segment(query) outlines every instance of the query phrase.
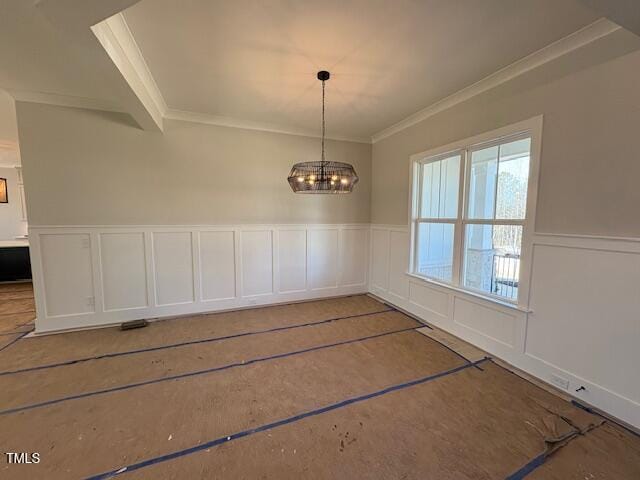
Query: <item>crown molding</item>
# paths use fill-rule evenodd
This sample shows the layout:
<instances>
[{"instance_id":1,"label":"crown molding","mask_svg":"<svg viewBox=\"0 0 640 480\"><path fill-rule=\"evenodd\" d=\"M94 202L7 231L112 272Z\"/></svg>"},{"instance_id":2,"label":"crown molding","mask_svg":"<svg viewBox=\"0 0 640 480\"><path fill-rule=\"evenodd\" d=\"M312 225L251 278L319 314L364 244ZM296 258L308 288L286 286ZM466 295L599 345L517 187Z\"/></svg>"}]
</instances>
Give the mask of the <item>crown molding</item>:
<instances>
[{"instance_id":1,"label":"crown molding","mask_svg":"<svg viewBox=\"0 0 640 480\"><path fill-rule=\"evenodd\" d=\"M622 28L604 17L577 31L499 70L477 82L439 101L372 135L371 142L375 143L381 140L410 127L426 119L523 74L610 34Z\"/></svg>"},{"instance_id":2,"label":"crown molding","mask_svg":"<svg viewBox=\"0 0 640 480\"><path fill-rule=\"evenodd\" d=\"M126 112L119 104L108 101L99 99L59 94L48 92L26 91L8 89L6 90L15 101L37 103L69 107L97 110L116 112Z\"/></svg>"},{"instance_id":3,"label":"crown molding","mask_svg":"<svg viewBox=\"0 0 640 480\"><path fill-rule=\"evenodd\" d=\"M264 123L202 113L179 110L169 108L166 113L165 119L197 123L250 130L254 130L275 133L316 138L320 138L318 131L313 131L305 129L298 129L286 126ZM352 142L370 144L372 139L365 137L327 136L325 138L331 140Z\"/></svg>"}]
</instances>

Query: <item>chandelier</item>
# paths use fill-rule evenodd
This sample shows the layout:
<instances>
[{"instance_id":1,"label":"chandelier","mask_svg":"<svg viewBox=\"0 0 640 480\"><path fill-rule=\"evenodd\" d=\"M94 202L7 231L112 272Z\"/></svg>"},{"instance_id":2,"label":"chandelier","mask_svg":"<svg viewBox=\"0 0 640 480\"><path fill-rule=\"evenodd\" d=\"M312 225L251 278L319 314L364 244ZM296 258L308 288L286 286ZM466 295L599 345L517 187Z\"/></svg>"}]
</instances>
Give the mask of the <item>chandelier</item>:
<instances>
[{"instance_id":1,"label":"chandelier","mask_svg":"<svg viewBox=\"0 0 640 480\"><path fill-rule=\"evenodd\" d=\"M294 193L316 193L320 194L335 193L350 193L359 179L353 166L348 163L325 161L325 83L330 77L330 72L321 70L316 76L322 83L322 128L321 157L320 161L298 163L293 166L288 177L288 181Z\"/></svg>"}]
</instances>

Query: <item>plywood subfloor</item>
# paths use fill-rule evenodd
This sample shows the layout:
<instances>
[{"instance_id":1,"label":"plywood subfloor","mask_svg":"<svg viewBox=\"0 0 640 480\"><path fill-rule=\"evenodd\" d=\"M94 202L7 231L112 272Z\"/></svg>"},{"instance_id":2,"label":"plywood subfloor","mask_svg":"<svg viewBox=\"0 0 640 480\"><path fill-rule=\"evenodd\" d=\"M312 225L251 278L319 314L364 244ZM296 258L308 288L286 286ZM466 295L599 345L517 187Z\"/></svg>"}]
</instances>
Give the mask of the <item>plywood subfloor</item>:
<instances>
[{"instance_id":1,"label":"plywood subfloor","mask_svg":"<svg viewBox=\"0 0 640 480\"><path fill-rule=\"evenodd\" d=\"M513 374L469 348L461 349L435 331L425 336L415 330L424 326L366 295L161 321L142 329L123 332L113 328L21 339L0 351L0 444L5 451L40 452L41 462L35 465L1 465L0 477L12 479L137 478L153 479L244 478L381 478L500 479L525 470L529 478L640 478L640 439L620 427L583 410ZM536 469L525 468L537 460Z\"/></svg>"}]
</instances>

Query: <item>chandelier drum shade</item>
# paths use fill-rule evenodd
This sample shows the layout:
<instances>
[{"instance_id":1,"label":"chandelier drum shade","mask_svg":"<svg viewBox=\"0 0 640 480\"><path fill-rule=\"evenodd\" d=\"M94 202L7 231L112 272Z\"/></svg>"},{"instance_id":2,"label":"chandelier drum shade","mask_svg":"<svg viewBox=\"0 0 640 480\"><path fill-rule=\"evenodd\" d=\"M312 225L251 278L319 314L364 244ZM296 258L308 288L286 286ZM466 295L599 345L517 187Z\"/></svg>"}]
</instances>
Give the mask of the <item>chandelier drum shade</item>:
<instances>
[{"instance_id":1,"label":"chandelier drum shade","mask_svg":"<svg viewBox=\"0 0 640 480\"><path fill-rule=\"evenodd\" d=\"M293 166L288 177L288 182L294 193L318 193L322 194L339 193L350 193L359 179L353 166L348 163L325 161L325 81L330 78L330 73L326 71L319 71L317 77L322 83L322 128L321 157L320 161L298 163Z\"/></svg>"},{"instance_id":2,"label":"chandelier drum shade","mask_svg":"<svg viewBox=\"0 0 640 480\"><path fill-rule=\"evenodd\" d=\"M318 161L314 162L307 162L295 164L292 169L288 178L289 183L294 192L299 193L348 193L352 191L354 185L358 182L358 178L353 167L349 164L339 162Z\"/></svg>"}]
</instances>

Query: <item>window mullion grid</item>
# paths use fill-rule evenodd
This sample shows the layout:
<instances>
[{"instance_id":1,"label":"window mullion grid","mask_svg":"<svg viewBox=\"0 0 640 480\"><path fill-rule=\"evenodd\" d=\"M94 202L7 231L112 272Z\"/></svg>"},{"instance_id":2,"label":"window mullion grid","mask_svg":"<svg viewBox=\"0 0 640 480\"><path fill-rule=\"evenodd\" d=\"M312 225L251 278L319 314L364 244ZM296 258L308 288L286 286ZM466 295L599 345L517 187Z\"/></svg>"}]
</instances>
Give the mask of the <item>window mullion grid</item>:
<instances>
[{"instance_id":1,"label":"window mullion grid","mask_svg":"<svg viewBox=\"0 0 640 480\"><path fill-rule=\"evenodd\" d=\"M412 254L412 258L410 268L412 272L417 272L417 264L419 256L419 234L420 216L422 215L423 191L424 175L423 171L425 163L418 163L418 167L416 170L418 195L417 199L414 199L414 207L415 217L413 221L413 244L414 246Z\"/></svg>"},{"instance_id":2,"label":"window mullion grid","mask_svg":"<svg viewBox=\"0 0 640 480\"><path fill-rule=\"evenodd\" d=\"M458 222L458 218L449 218L423 217L419 217L421 218L416 218L415 221L421 223L443 223L450 224Z\"/></svg>"},{"instance_id":3,"label":"window mullion grid","mask_svg":"<svg viewBox=\"0 0 640 480\"><path fill-rule=\"evenodd\" d=\"M464 213L466 208L466 182L468 163L468 150L460 150L460 172L458 184L458 206L457 217L454 228L454 239L452 279L453 285L460 286L462 278L462 257L464 237L463 224Z\"/></svg>"},{"instance_id":4,"label":"window mullion grid","mask_svg":"<svg viewBox=\"0 0 640 480\"><path fill-rule=\"evenodd\" d=\"M496 176L493 199L493 217L495 220L497 213L498 189L499 184L500 166L501 149L502 145L499 143L498 148L496 163Z\"/></svg>"},{"instance_id":5,"label":"window mullion grid","mask_svg":"<svg viewBox=\"0 0 640 480\"><path fill-rule=\"evenodd\" d=\"M522 219L471 219L465 218L463 222L465 224L474 225L472 224L479 225L512 225L519 226L517 225L523 226L526 220Z\"/></svg>"}]
</instances>

